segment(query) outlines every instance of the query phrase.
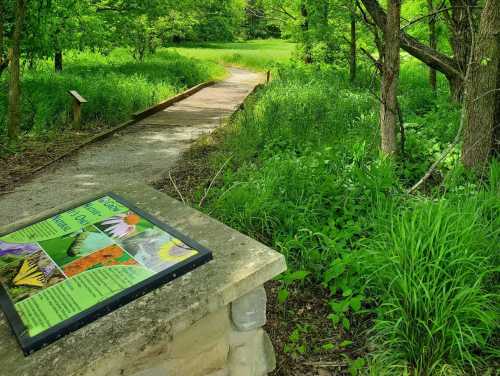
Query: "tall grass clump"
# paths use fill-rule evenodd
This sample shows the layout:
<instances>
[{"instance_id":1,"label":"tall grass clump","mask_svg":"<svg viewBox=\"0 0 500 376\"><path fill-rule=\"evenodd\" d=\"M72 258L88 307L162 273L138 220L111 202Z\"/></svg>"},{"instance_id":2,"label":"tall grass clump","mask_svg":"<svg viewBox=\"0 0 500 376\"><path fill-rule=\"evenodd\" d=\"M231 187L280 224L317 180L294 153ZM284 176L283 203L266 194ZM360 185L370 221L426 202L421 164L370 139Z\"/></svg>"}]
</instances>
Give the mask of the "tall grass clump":
<instances>
[{"instance_id":1,"label":"tall grass clump","mask_svg":"<svg viewBox=\"0 0 500 376\"><path fill-rule=\"evenodd\" d=\"M369 290L380 304L376 311L378 315L372 332L380 350L376 354L376 359L392 374L402 374L403 368L415 375L454 375L477 372L476 367L484 366L484 360L491 348L490 340L499 323L498 291L494 291L495 275L498 271L498 245L500 241L498 222L491 218L491 214L500 211L500 202L493 190L474 197L462 197L448 200L413 202L401 213L401 208L388 213L379 213L378 218L386 218L377 223L375 231L378 235L367 242L364 254L363 274L368 277Z\"/></svg>"}]
</instances>

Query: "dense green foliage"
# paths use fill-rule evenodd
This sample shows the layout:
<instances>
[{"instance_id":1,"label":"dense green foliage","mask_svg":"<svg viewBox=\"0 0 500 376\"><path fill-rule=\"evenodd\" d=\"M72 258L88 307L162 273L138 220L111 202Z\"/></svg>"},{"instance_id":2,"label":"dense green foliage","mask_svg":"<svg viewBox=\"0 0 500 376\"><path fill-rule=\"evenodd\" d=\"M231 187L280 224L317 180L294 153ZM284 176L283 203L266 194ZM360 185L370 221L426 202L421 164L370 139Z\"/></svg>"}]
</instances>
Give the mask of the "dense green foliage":
<instances>
[{"instance_id":1,"label":"dense green foliage","mask_svg":"<svg viewBox=\"0 0 500 376\"><path fill-rule=\"evenodd\" d=\"M405 188L416 181L441 150L451 141L458 126L459 109L448 102L444 92L436 98L426 90L421 67L410 61L404 66L402 87L407 89L403 106L409 122L407 149L408 160L402 165L383 158L377 152L377 102L364 86L350 87L345 73L333 67L293 65L281 68L275 81L260 92L238 117L225 140L222 151L212 162L218 166L230 157L232 168L224 174L222 185L211 191L207 210L228 224L276 248L286 255L290 270L282 279L284 288L280 297L283 302L288 297L287 285L298 279L312 288L325 287L330 293L331 323L348 331L358 316L372 312L377 315L371 335L377 346L370 364L373 374L402 374L406 371L421 374L456 374L480 372L494 355L493 335L499 321L497 281L498 256L495 252L500 239L498 215L500 186L498 163L492 165L490 178L483 183L468 179L456 164L457 153L452 154L435 178L442 186L429 189L430 196L417 198L405 194Z\"/></svg>"},{"instance_id":2,"label":"dense green foliage","mask_svg":"<svg viewBox=\"0 0 500 376\"><path fill-rule=\"evenodd\" d=\"M493 0L405 0L400 14L400 0L185 0L0 0L0 146L0 153L15 155L24 139L18 135L51 136L71 127L69 90L75 89L90 101L83 108L84 131L127 120L131 113L202 81L224 77L222 63L262 71L272 69L273 81L255 94L224 131L219 151L210 161L214 170L227 166L218 183L203 192L203 210L285 254L290 270L280 277L279 303L285 303L294 289L313 291L323 299L329 315L323 318L339 332L338 342L356 344L355 361L345 355L352 375L364 368L373 375L437 375L492 374L500 363L499 326L500 163L494 157L500 98L494 84L500 62L500 45L493 25L500 25L500 15ZM308 347L300 337L308 332L308 323L298 323L283 351L304 354ZM434 161L440 161L413 193L408 191L428 170ZM243 38L288 38L289 42L271 39L242 42ZM429 66L440 73L436 79L429 75ZM21 61L21 81L17 77Z\"/></svg>"},{"instance_id":3,"label":"dense green foliage","mask_svg":"<svg viewBox=\"0 0 500 376\"><path fill-rule=\"evenodd\" d=\"M125 50L116 50L107 56L88 52L67 54L66 69L60 73L53 72L50 62L46 61L40 62L36 69L26 70L22 80L23 97L22 108L22 127L24 131L36 134L59 130L71 124L71 99L68 94L68 90L76 90L87 99L88 103L83 106L83 127L114 125L129 118L132 113L165 99L191 86L210 79L219 78L225 74L224 69L214 63L188 58L167 50L158 51L156 55L148 58L143 62L136 62ZM7 104L7 85L8 75L4 75L0 81L0 138L5 130Z\"/></svg>"}]
</instances>

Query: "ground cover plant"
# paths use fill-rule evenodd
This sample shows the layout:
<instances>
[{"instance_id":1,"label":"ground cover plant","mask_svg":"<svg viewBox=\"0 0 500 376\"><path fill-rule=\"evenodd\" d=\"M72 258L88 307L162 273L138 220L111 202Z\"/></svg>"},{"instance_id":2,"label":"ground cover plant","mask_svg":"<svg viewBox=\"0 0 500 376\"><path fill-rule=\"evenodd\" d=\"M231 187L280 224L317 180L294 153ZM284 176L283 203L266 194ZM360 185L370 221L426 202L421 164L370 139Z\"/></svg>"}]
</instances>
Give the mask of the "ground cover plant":
<instances>
[{"instance_id":1,"label":"ground cover plant","mask_svg":"<svg viewBox=\"0 0 500 376\"><path fill-rule=\"evenodd\" d=\"M224 76L223 63L263 72L272 70L272 81L255 92L227 125L200 140L162 185L168 192L285 254L290 270L267 286L270 302L268 330L279 353L276 375L483 375L497 375L500 368L499 296L500 122L500 10L496 0L229 0L195 1L51 0L0 0L0 190L14 188L21 176L31 175L36 164L42 164L99 129L127 119L129 114L198 82ZM68 89L76 89L90 101L84 108L82 129L71 126ZM263 40L243 41L251 36Z\"/></svg>"},{"instance_id":2,"label":"ground cover plant","mask_svg":"<svg viewBox=\"0 0 500 376\"><path fill-rule=\"evenodd\" d=\"M312 356L321 361L338 359L338 372L365 372L373 374L410 374L433 375L490 374L498 363L498 289L498 246L500 239L498 218L500 185L498 163L492 163L489 176L480 182L464 173L458 163L458 146L427 185L427 196L410 195L405 192L452 141L459 124L459 108L448 101L443 89L436 97L423 89L422 67L410 60L403 65L402 87L414 90L402 104L408 123L405 161L392 161L380 155L375 146L378 135L374 110L378 104L371 92L368 72L354 87L349 83L345 73L335 68L292 64L276 69L272 83L253 97L231 126L225 129L218 151L212 155L212 172L225 164L230 165L218 184L208 191L208 199L203 201L204 210L228 224L276 248L286 256L289 270L271 290L278 302L278 319L292 325L282 325L289 338L279 341L286 358L278 374L288 375ZM322 307L322 325L311 319L301 319L305 308L314 301ZM207 192L205 188L192 198L196 205ZM337 333L331 341L323 342L331 327ZM305 291L316 291L315 298L303 298ZM295 296L302 296L300 303L295 302Z\"/></svg>"}]
</instances>

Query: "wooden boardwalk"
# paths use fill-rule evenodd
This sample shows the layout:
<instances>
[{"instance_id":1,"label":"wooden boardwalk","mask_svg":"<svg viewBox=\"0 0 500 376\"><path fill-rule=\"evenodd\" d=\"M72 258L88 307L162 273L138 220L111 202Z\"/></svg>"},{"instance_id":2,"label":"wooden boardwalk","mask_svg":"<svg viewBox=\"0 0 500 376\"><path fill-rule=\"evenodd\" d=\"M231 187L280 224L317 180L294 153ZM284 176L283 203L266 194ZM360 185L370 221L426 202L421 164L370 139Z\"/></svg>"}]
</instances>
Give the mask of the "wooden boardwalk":
<instances>
[{"instance_id":1,"label":"wooden boardwalk","mask_svg":"<svg viewBox=\"0 0 500 376\"><path fill-rule=\"evenodd\" d=\"M189 148L191 143L205 133L210 132L218 126L237 109L257 84L263 81L263 77L259 74L236 68L229 68L230 76L225 80L203 89L194 95L127 128L104 140L88 146L76 154L41 172L31 180L15 188L14 192L0 197L0 226L5 225L73 199L76 193L89 195L136 182L147 182L162 175L176 163L181 153Z\"/></svg>"}]
</instances>

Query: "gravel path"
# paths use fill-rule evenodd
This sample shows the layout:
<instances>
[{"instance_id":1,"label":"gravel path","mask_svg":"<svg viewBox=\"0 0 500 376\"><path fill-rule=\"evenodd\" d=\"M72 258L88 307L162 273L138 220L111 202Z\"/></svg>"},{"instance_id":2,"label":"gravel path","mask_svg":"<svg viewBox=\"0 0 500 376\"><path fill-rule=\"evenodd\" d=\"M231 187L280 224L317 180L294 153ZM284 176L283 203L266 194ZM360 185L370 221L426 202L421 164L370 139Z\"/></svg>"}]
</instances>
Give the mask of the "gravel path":
<instances>
[{"instance_id":1,"label":"gravel path","mask_svg":"<svg viewBox=\"0 0 500 376\"><path fill-rule=\"evenodd\" d=\"M182 152L189 148L190 144L203 134L211 131L218 126L235 111L257 84L264 80L261 75L237 68L229 68L230 77L223 81L200 91L192 96L127 128L105 140L88 146L76 154L41 172L28 182L17 187L12 193L0 197L0 227L74 199L75 195L99 193L117 186L122 186L135 182L148 182L161 176L175 164Z\"/></svg>"}]
</instances>

